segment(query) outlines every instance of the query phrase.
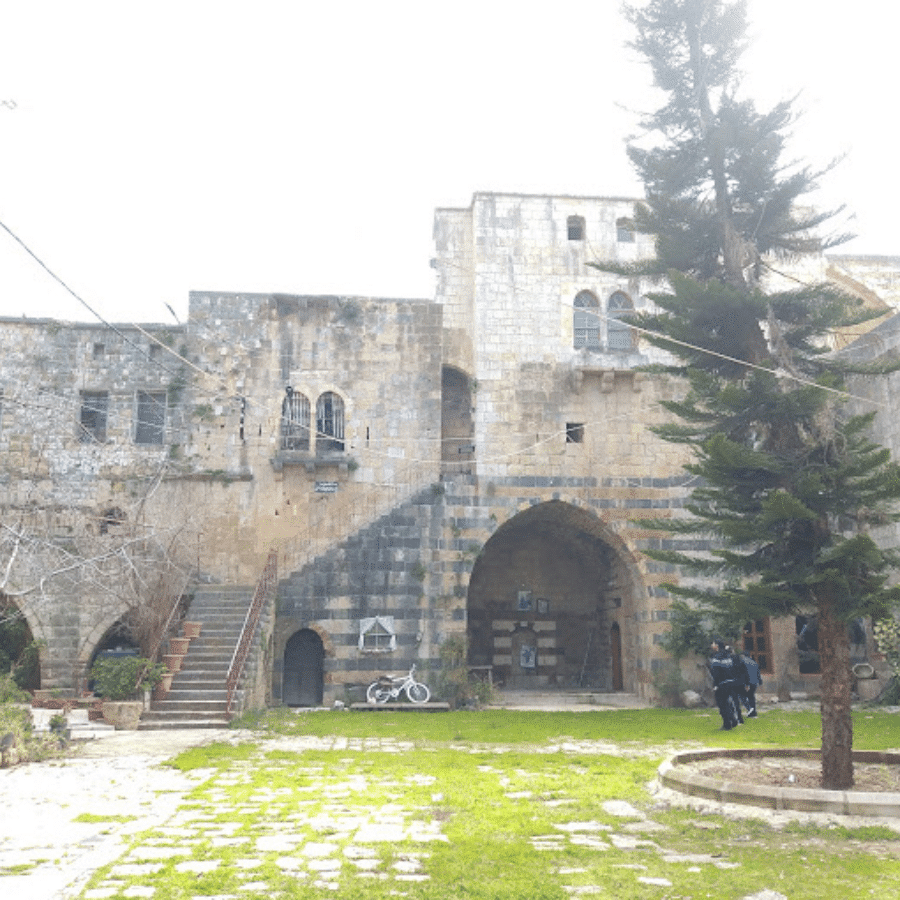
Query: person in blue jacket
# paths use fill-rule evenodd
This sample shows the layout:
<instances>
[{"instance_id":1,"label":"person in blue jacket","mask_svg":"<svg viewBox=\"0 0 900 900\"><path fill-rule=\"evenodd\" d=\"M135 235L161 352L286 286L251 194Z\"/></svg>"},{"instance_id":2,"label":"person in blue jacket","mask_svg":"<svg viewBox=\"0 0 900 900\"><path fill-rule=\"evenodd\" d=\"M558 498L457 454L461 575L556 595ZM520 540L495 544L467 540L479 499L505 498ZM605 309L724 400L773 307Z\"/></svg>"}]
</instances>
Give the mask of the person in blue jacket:
<instances>
[{"instance_id":1,"label":"person in blue jacket","mask_svg":"<svg viewBox=\"0 0 900 900\"><path fill-rule=\"evenodd\" d=\"M748 717L757 717L756 698L756 688L762 686L762 680L759 666L755 660L745 654L741 654L741 658L746 674L745 683L743 687L743 701L746 708Z\"/></svg>"}]
</instances>

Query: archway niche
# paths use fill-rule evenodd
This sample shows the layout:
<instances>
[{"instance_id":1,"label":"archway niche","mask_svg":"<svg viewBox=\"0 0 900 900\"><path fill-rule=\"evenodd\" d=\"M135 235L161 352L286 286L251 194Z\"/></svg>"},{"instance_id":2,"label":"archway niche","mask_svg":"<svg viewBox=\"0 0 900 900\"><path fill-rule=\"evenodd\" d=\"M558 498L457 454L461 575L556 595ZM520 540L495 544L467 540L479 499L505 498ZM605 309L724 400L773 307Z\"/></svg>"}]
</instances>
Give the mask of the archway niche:
<instances>
[{"instance_id":1,"label":"archway niche","mask_svg":"<svg viewBox=\"0 0 900 900\"><path fill-rule=\"evenodd\" d=\"M324 647L322 639L316 631L306 628L296 632L288 639L284 652L282 698L283 705L300 707L319 706L323 703L324 683Z\"/></svg>"},{"instance_id":2,"label":"archway niche","mask_svg":"<svg viewBox=\"0 0 900 900\"><path fill-rule=\"evenodd\" d=\"M467 466L474 457L474 426L472 414L472 393L470 379L465 373L449 366L443 366L442 372L441 447L441 462L456 464L450 468L450 472L467 471Z\"/></svg>"},{"instance_id":3,"label":"archway niche","mask_svg":"<svg viewBox=\"0 0 900 900\"><path fill-rule=\"evenodd\" d=\"M641 595L636 575L617 539L593 513L559 500L531 506L502 525L486 544L473 569L468 590L469 665L492 666L494 680L510 689L553 689L634 690L633 631L635 598Z\"/></svg>"},{"instance_id":4,"label":"archway niche","mask_svg":"<svg viewBox=\"0 0 900 900\"><path fill-rule=\"evenodd\" d=\"M14 680L19 687L27 690L40 689L40 670L39 649L25 616L14 600L0 593L0 675L12 674Z\"/></svg>"}]
</instances>

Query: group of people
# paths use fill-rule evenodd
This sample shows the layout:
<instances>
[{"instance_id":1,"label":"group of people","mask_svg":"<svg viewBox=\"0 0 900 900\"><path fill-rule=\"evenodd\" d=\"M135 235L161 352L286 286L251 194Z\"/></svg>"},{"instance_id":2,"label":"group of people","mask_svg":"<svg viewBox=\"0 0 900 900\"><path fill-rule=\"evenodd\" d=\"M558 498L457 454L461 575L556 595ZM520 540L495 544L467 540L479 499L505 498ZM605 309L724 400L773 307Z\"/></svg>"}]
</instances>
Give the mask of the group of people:
<instances>
[{"instance_id":1,"label":"group of people","mask_svg":"<svg viewBox=\"0 0 900 900\"><path fill-rule=\"evenodd\" d=\"M713 681L715 699L723 722L721 730L729 730L744 722L742 707L746 708L748 717L756 717L756 690L762 683L759 666L751 657L738 654L722 639L716 637L711 645L712 654L708 666Z\"/></svg>"}]
</instances>

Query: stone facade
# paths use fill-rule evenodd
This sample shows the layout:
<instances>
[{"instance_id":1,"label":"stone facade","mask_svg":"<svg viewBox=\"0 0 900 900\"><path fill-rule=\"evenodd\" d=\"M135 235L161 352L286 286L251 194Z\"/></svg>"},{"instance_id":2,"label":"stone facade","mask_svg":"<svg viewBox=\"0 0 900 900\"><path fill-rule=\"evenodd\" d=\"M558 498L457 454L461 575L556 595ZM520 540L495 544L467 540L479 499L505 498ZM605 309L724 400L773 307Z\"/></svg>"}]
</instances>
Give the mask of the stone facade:
<instances>
[{"instance_id":1,"label":"stone facade","mask_svg":"<svg viewBox=\"0 0 900 900\"><path fill-rule=\"evenodd\" d=\"M649 428L666 420L659 402L679 396L678 382L636 370L662 358L627 325L627 311L647 309L652 283L605 274L587 265L594 258L634 261L652 254L652 242L631 229L629 199L476 194L470 207L435 212L436 295L426 300L193 292L185 326L87 326L36 320L0 320L0 433L3 566L15 552L5 589L42 643L42 686L77 690L93 654L129 604L73 563L114 551L124 535L152 535L194 583L252 587L271 548L278 550L280 579L275 609L255 664L255 698L301 705L345 699L383 670L434 667L441 643L452 634L468 636L471 662L511 687L589 687L652 694L654 672L665 664L668 597L659 585L675 576L641 552L666 542L641 521L679 515L688 487L681 448L660 441ZM812 277L826 273L887 312L896 307L898 261L839 258L806 262ZM796 671L795 622L765 623L760 631L773 677L798 690L810 679ZM69 549L73 575L40 578L62 568L60 553Z\"/></svg>"}]
</instances>

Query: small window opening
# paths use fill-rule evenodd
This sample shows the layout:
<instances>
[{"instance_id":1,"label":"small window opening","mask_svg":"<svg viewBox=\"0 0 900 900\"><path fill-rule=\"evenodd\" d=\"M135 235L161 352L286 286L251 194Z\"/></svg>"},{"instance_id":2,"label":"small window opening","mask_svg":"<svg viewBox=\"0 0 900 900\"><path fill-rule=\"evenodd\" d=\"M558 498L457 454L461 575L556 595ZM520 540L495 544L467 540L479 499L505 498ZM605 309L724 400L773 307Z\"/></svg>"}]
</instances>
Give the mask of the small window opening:
<instances>
[{"instance_id":1,"label":"small window opening","mask_svg":"<svg viewBox=\"0 0 900 900\"><path fill-rule=\"evenodd\" d=\"M358 645L358 649L363 652L380 653L393 652L396 648L396 636L393 616L379 616L360 620L360 633Z\"/></svg>"},{"instance_id":2,"label":"small window opening","mask_svg":"<svg viewBox=\"0 0 900 900\"><path fill-rule=\"evenodd\" d=\"M105 354L105 345L102 343L93 343L92 354L94 359L102 358Z\"/></svg>"},{"instance_id":3,"label":"small window opening","mask_svg":"<svg viewBox=\"0 0 900 900\"><path fill-rule=\"evenodd\" d=\"M106 441L108 410L108 392L92 392L82 391L81 396L81 405L79 419L78 439L80 443L102 443Z\"/></svg>"},{"instance_id":4,"label":"small window opening","mask_svg":"<svg viewBox=\"0 0 900 900\"><path fill-rule=\"evenodd\" d=\"M566 443L583 443L584 439L584 423L566 423Z\"/></svg>"},{"instance_id":5,"label":"small window opening","mask_svg":"<svg viewBox=\"0 0 900 900\"><path fill-rule=\"evenodd\" d=\"M149 358L152 360L158 360L161 356L162 348L160 344L154 343L149 344Z\"/></svg>"},{"instance_id":6,"label":"small window opening","mask_svg":"<svg viewBox=\"0 0 900 900\"><path fill-rule=\"evenodd\" d=\"M164 439L166 412L167 394L163 391L138 391L134 443L144 445L155 445L162 444Z\"/></svg>"},{"instance_id":7,"label":"small window opening","mask_svg":"<svg viewBox=\"0 0 900 900\"><path fill-rule=\"evenodd\" d=\"M626 243L631 243L635 242L635 230L633 220L624 217L618 219L616 223L617 229L617 242Z\"/></svg>"},{"instance_id":8,"label":"small window opening","mask_svg":"<svg viewBox=\"0 0 900 900\"><path fill-rule=\"evenodd\" d=\"M623 319L633 314L633 306L629 297L620 290L611 295L608 302L608 349L629 351L633 349L633 333L629 325Z\"/></svg>"},{"instance_id":9,"label":"small window opening","mask_svg":"<svg viewBox=\"0 0 900 900\"><path fill-rule=\"evenodd\" d=\"M570 216L567 220L567 236L569 241L583 241L585 236L585 222L583 217L577 216Z\"/></svg>"},{"instance_id":10,"label":"small window opening","mask_svg":"<svg viewBox=\"0 0 900 900\"><path fill-rule=\"evenodd\" d=\"M99 519L99 535L105 535L109 533L110 528L123 525L126 521L125 513L119 507L109 507L100 514Z\"/></svg>"},{"instance_id":11,"label":"small window opening","mask_svg":"<svg viewBox=\"0 0 900 900\"><path fill-rule=\"evenodd\" d=\"M799 674L818 674L821 670L816 617L796 616L795 621L796 642L798 654Z\"/></svg>"}]
</instances>

